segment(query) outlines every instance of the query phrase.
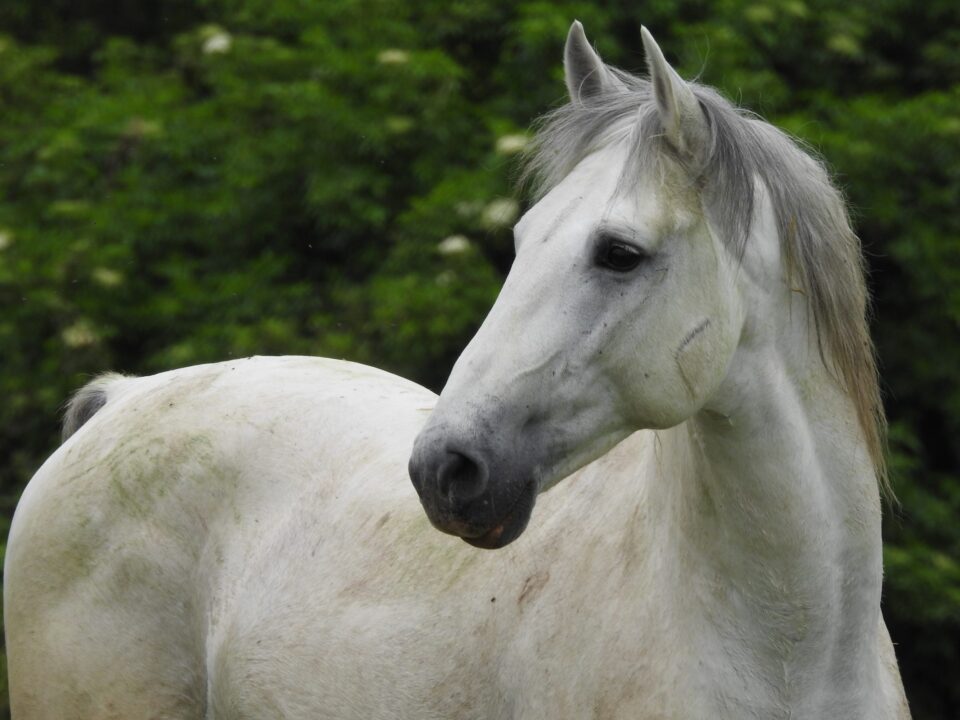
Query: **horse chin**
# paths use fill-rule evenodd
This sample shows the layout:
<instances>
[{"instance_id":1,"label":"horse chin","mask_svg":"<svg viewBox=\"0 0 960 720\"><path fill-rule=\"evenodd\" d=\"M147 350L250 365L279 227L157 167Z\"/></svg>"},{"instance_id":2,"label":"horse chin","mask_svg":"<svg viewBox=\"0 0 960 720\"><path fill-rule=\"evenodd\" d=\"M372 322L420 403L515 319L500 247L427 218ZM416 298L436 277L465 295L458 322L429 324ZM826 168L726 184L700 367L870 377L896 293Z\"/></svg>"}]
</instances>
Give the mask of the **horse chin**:
<instances>
[{"instance_id":1,"label":"horse chin","mask_svg":"<svg viewBox=\"0 0 960 720\"><path fill-rule=\"evenodd\" d=\"M511 543L521 535L529 522L536 499L537 487L535 481L530 481L524 488L508 513L502 521L479 536L460 538L473 547L485 549L499 549Z\"/></svg>"}]
</instances>

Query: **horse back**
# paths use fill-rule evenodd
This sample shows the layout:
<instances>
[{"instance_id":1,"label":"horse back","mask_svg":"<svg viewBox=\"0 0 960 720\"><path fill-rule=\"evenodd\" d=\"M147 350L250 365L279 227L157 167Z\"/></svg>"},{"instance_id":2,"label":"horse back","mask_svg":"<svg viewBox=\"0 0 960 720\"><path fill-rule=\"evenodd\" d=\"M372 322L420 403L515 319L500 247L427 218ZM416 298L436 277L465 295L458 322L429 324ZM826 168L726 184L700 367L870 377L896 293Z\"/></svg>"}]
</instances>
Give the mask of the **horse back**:
<instances>
[{"instance_id":1,"label":"horse back","mask_svg":"<svg viewBox=\"0 0 960 720\"><path fill-rule=\"evenodd\" d=\"M391 475L384 487L417 511L404 471L409 445L435 399L415 384L363 366L305 358L257 358L191 368L140 379L123 379L120 393L107 392L106 402L48 460L28 485L13 520L4 570L5 615L13 717L202 717L205 710L211 660L206 645L223 610L243 588L239 576L276 536L275 528L306 502L335 504L351 487L351 478L378 473Z\"/></svg>"}]
</instances>

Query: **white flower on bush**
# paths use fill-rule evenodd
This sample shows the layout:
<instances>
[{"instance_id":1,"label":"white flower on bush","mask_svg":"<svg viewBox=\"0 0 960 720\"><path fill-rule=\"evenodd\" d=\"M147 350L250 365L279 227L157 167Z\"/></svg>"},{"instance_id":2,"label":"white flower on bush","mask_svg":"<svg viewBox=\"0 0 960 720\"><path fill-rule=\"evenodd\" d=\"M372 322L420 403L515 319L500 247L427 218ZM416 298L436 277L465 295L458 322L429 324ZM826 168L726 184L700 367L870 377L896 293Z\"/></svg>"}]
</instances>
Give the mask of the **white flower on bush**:
<instances>
[{"instance_id":1,"label":"white flower on bush","mask_svg":"<svg viewBox=\"0 0 960 720\"><path fill-rule=\"evenodd\" d=\"M522 152L526 147L528 143L528 137L523 134L510 134L498 138L495 147L497 153L503 155L512 155Z\"/></svg>"},{"instance_id":2,"label":"white flower on bush","mask_svg":"<svg viewBox=\"0 0 960 720\"><path fill-rule=\"evenodd\" d=\"M220 28L213 27L209 29L202 46L202 50L204 54L223 54L230 51L232 44L232 36L226 31Z\"/></svg>"},{"instance_id":3,"label":"white flower on bush","mask_svg":"<svg viewBox=\"0 0 960 720\"><path fill-rule=\"evenodd\" d=\"M462 235L453 235L446 238L438 244L437 248L439 253L446 256L461 254L469 250L471 244L468 238Z\"/></svg>"},{"instance_id":4,"label":"white flower on bush","mask_svg":"<svg viewBox=\"0 0 960 720\"><path fill-rule=\"evenodd\" d=\"M13 240L13 236L9 231L4 229L0 229L0 250L3 250L7 248L12 244Z\"/></svg>"},{"instance_id":5,"label":"white flower on bush","mask_svg":"<svg viewBox=\"0 0 960 720\"><path fill-rule=\"evenodd\" d=\"M515 200L511 198L498 198L489 203L483 210L481 216L481 220L484 226L493 229L502 228L512 225L519 213L519 203Z\"/></svg>"},{"instance_id":6,"label":"white flower on bush","mask_svg":"<svg viewBox=\"0 0 960 720\"><path fill-rule=\"evenodd\" d=\"M95 282L103 287L110 288L121 284L123 279L122 275L118 272L109 268L103 267L97 267L92 272L92 277Z\"/></svg>"},{"instance_id":7,"label":"white flower on bush","mask_svg":"<svg viewBox=\"0 0 960 720\"><path fill-rule=\"evenodd\" d=\"M404 64L408 62L410 58L410 54L405 50L394 48L382 50L377 56L377 61L382 64L389 65L395 65Z\"/></svg>"},{"instance_id":8,"label":"white flower on bush","mask_svg":"<svg viewBox=\"0 0 960 720\"><path fill-rule=\"evenodd\" d=\"M88 346L96 343L99 339L96 332L88 321L81 319L72 325L64 329L61 334L62 339L65 345L72 348Z\"/></svg>"}]
</instances>

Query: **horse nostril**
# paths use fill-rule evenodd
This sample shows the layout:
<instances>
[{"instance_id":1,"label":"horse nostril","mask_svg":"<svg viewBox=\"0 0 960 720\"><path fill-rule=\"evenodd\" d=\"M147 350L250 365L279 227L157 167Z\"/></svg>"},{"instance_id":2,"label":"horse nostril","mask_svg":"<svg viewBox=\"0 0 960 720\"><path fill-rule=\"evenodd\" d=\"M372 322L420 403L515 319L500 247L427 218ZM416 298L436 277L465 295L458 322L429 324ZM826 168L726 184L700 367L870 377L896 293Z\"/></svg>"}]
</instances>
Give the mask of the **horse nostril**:
<instances>
[{"instance_id":1,"label":"horse nostril","mask_svg":"<svg viewBox=\"0 0 960 720\"><path fill-rule=\"evenodd\" d=\"M477 498L485 491L487 484L487 472L483 463L457 451L450 451L438 470L438 483L441 496L445 498L452 504L461 504Z\"/></svg>"}]
</instances>

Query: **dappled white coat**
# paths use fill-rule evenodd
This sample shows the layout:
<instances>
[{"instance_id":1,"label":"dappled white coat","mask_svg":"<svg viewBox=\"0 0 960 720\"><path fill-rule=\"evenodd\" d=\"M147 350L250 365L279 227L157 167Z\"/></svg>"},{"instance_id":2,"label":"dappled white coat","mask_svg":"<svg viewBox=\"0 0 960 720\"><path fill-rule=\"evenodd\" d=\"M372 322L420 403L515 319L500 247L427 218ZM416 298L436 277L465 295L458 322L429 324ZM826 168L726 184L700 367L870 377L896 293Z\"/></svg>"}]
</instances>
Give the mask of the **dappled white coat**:
<instances>
[{"instance_id":1,"label":"dappled white coat","mask_svg":"<svg viewBox=\"0 0 960 720\"><path fill-rule=\"evenodd\" d=\"M110 402L44 465L21 500L7 558L6 617L14 718L197 718L478 719L788 717L780 702L798 700L816 710L791 717L900 718L895 660L878 611L862 619L864 648L836 635L844 609L817 587L837 571L844 551L831 536L807 538L829 562L817 563L802 580L781 572L782 564L806 559L802 539L789 537L757 554L729 539L672 537L681 477L661 484L663 468L694 464L680 432L639 432L541 498L530 529L514 544L495 552L476 549L430 528L405 472L414 436L435 402L432 394L408 382L362 366L309 358L253 358L177 371L114 385ZM803 691L864 684L854 701L870 710L817 713L839 701L831 696L778 698L778 690ZM757 597L738 593L725 578L705 572L698 556L706 539L727 574L747 573ZM755 628L759 638L739 635L738 616L769 620ZM757 531L775 539L781 518L773 513ZM795 666L812 676L789 677Z\"/></svg>"},{"instance_id":2,"label":"dappled white coat","mask_svg":"<svg viewBox=\"0 0 960 720\"><path fill-rule=\"evenodd\" d=\"M560 373L550 388L586 409L556 421L577 446L540 477L542 493L526 533L500 551L479 550L431 528L406 472L411 449L437 398L410 382L363 366L311 358L253 358L104 383L107 404L51 457L32 480L17 509L5 561L5 614L14 718L263 718L362 720L492 720L826 718L890 720L908 717L893 650L880 613L880 508L874 470L853 405L822 365L802 299L785 280L771 207L762 189L748 254L730 259L696 213L683 213L681 199L650 195L620 219L651 230L645 250L669 263L671 274L642 289L645 317L662 320L632 354L606 366L604 380L637 362L663 381L636 387L663 418L688 415L660 430L590 429L604 402L574 397L597 387ZM542 310L581 290L550 280L550 270L576 262L595 207L606 208L625 147L617 142L585 159L518 227L521 250L500 302L456 368L440 404L446 417L459 417L459 397L491 398L508 387L520 392L536 367L551 367L535 350L550 347ZM574 220L541 242L555 218L572 208ZM585 367L574 343L563 367ZM527 353L521 375L510 369L516 352ZM592 265L575 265L592 288ZM537 310L522 304L536 287Z\"/></svg>"}]
</instances>

